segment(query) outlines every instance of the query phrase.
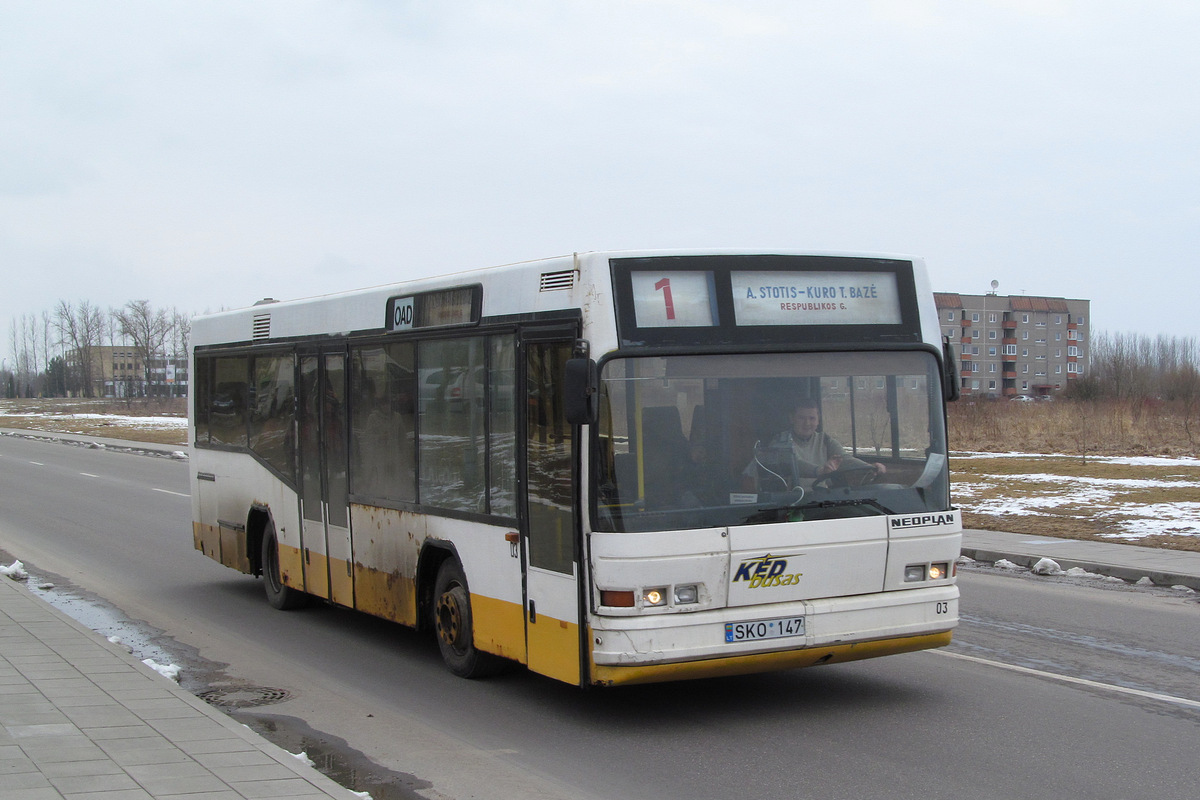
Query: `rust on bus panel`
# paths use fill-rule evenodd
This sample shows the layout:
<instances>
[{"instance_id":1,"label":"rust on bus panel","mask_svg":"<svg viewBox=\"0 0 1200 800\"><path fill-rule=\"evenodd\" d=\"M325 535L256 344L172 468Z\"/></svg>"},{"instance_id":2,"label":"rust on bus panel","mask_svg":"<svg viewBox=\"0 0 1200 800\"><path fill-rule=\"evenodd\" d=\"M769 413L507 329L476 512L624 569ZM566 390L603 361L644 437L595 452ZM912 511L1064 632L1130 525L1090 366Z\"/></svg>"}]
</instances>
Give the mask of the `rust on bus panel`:
<instances>
[{"instance_id":1,"label":"rust on bus panel","mask_svg":"<svg viewBox=\"0 0 1200 800\"><path fill-rule=\"evenodd\" d=\"M425 537L424 519L412 512L356 504L352 504L351 511L354 546L355 606L358 610L409 626L416 626L418 621L415 580L419 548Z\"/></svg>"},{"instance_id":2,"label":"rust on bus panel","mask_svg":"<svg viewBox=\"0 0 1200 800\"><path fill-rule=\"evenodd\" d=\"M194 547L210 558L220 561L220 532L216 526L193 521Z\"/></svg>"},{"instance_id":3,"label":"rust on bus panel","mask_svg":"<svg viewBox=\"0 0 1200 800\"><path fill-rule=\"evenodd\" d=\"M193 522L193 536L195 548L207 556L226 566L247 574L254 574L247 551L245 531L233 529L220 524L214 525Z\"/></svg>"}]
</instances>

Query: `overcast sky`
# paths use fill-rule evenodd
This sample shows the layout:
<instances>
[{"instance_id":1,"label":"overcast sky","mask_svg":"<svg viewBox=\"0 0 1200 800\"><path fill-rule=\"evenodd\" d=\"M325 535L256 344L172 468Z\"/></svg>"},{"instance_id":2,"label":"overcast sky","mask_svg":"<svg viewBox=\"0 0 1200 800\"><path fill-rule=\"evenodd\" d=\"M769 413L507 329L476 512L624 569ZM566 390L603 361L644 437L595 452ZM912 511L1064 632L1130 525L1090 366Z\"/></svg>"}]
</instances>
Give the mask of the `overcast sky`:
<instances>
[{"instance_id":1,"label":"overcast sky","mask_svg":"<svg viewBox=\"0 0 1200 800\"><path fill-rule=\"evenodd\" d=\"M181 2L0 0L0 353L11 360L10 320L84 299L107 309L137 298L190 313L355 288L431 274L593 249L716 247L860 250L925 256L937 291L1019 293L1091 299L1094 329L1199 336L1197 263L1200 218L1200 2L1083 0L777 0L600 0Z\"/></svg>"}]
</instances>

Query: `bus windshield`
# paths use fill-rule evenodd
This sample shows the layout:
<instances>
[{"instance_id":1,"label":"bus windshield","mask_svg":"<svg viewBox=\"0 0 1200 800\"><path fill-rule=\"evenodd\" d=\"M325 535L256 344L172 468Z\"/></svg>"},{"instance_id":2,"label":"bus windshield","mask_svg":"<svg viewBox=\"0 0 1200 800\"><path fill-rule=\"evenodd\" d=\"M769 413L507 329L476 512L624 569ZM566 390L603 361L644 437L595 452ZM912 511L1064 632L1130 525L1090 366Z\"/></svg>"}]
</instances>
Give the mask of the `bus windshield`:
<instances>
[{"instance_id":1,"label":"bus windshield","mask_svg":"<svg viewBox=\"0 0 1200 800\"><path fill-rule=\"evenodd\" d=\"M602 365L592 529L609 532L671 530L948 510L949 482L941 384L936 358L928 351L873 352L734 354L614 358Z\"/></svg>"}]
</instances>

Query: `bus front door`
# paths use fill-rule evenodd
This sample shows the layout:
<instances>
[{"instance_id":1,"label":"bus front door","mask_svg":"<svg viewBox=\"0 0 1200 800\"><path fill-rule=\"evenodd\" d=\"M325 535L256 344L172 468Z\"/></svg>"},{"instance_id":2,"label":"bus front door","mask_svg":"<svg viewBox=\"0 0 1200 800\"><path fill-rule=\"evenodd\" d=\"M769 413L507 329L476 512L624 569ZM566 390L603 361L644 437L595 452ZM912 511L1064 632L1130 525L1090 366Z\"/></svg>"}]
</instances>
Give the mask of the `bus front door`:
<instances>
[{"instance_id":1,"label":"bus front door","mask_svg":"<svg viewBox=\"0 0 1200 800\"><path fill-rule=\"evenodd\" d=\"M525 559L526 583L525 616L528 668L574 685L581 682L579 578L575 484L573 473L573 431L564 414L562 385L565 363L570 356L573 341L526 342L527 430L525 445Z\"/></svg>"},{"instance_id":2,"label":"bus front door","mask_svg":"<svg viewBox=\"0 0 1200 800\"><path fill-rule=\"evenodd\" d=\"M346 401L346 357L343 351L301 356L299 394L299 451L301 470L302 544L306 592L349 607L354 606L351 544L348 507L348 447Z\"/></svg>"}]
</instances>

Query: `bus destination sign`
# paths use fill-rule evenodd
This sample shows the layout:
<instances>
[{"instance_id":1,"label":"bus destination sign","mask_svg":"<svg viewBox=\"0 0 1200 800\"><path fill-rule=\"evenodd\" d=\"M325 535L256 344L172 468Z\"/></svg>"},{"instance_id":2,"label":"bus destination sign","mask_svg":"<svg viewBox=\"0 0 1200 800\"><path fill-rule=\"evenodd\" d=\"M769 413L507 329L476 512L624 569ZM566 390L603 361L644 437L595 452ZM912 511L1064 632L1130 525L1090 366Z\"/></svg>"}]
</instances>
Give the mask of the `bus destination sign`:
<instances>
[{"instance_id":1,"label":"bus destination sign","mask_svg":"<svg viewBox=\"0 0 1200 800\"><path fill-rule=\"evenodd\" d=\"M902 322L901 305L895 272L848 272L735 271L730 274L736 326L809 325L896 325Z\"/></svg>"},{"instance_id":2,"label":"bus destination sign","mask_svg":"<svg viewBox=\"0 0 1200 800\"><path fill-rule=\"evenodd\" d=\"M389 298L387 302L387 315L386 330L394 332L432 328L464 326L478 323L480 314L482 291L481 286L476 285Z\"/></svg>"}]
</instances>

